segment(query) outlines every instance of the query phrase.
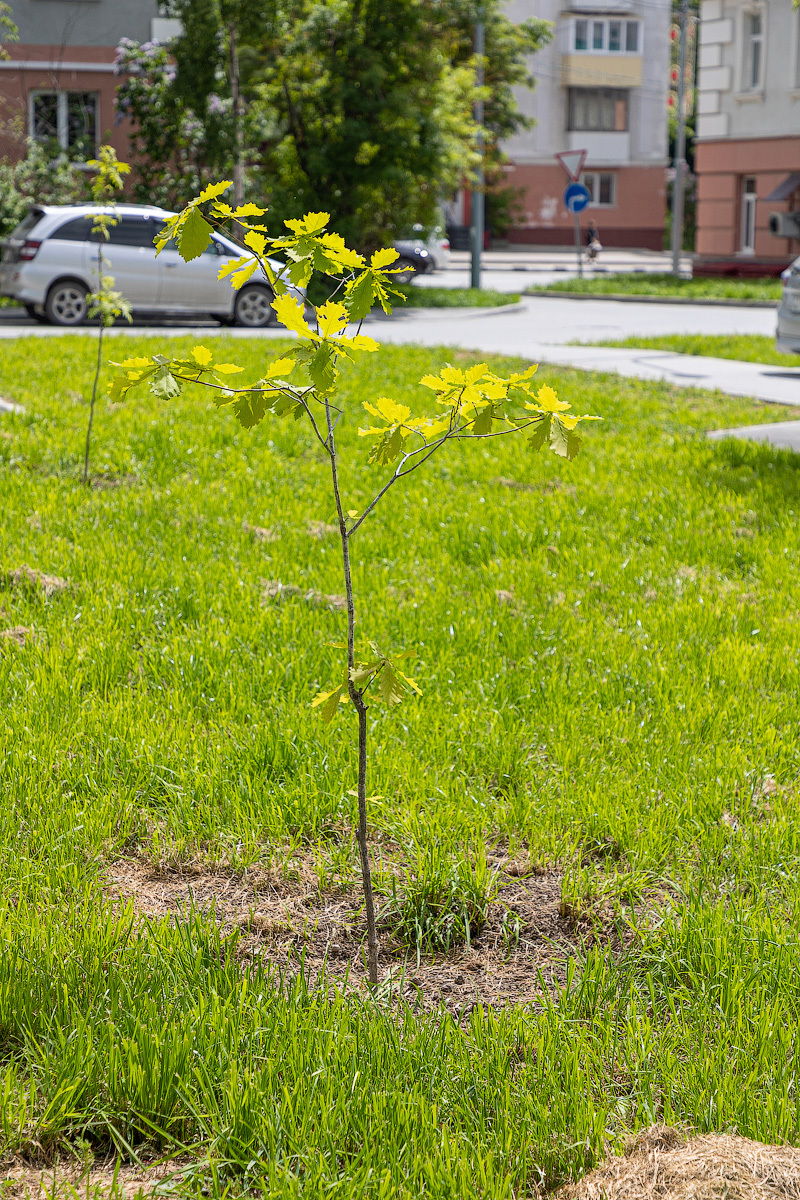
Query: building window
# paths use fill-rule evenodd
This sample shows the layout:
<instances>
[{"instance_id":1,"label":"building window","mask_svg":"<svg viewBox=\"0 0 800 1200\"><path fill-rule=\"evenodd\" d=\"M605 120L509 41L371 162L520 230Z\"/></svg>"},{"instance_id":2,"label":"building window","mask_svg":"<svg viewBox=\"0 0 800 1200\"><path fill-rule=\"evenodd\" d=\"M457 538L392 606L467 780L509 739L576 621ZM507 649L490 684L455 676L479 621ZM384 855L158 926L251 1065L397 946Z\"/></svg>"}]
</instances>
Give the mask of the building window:
<instances>
[{"instance_id":1,"label":"building window","mask_svg":"<svg viewBox=\"0 0 800 1200\"><path fill-rule=\"evenodd\" d=\"M628 92L622 89L602 88L570 88L568 104L568 130L579 132L623 132L628 130Z\"/></svg>"},{"instance_id":2,"label":"building window","mask_svg":"<svg viewBox=\"0 0 800 1200\"><path fill-rule=\"evenodd\" d=\"M32 138L50 149L54 155L64 151L72 160L83 161L96 155L98 142L98 95L92 92L42 91L30 93L30 130Z\"/></svg>"},{"instance_id":3,"label":"building window","mask_svg":"<svg viewBox=\"0 0 800 1200\"><path fill-rule=\"evenodd\" d=\"M590 207L613 207L616 203L616 175L611 172L584 172L581 176L581 181L588 189L591 197L590 202Z\"/></svg>"},{"instance_id":4,"label":"building window","mask_svg":"<svg viewBox=\"0 0 800 1200\"><path fill-rule=\"evenodd\" d=\"M743 55L742 88L743 92L754 92L763 90L764 70L764 18L762 12L754 11L743 13Z\"/></svg>"},{"instance_id":5,"label":"building window","mask_svg":"<svg viewBox=\"0 0 800 1200\"><path fill-rule=\"evenodd\" d=\"M590 21L582 18L574 20L572 43L574 51L580 53L586 52L619 54L639 54L639 24L638 20L603 19Z\"/></svg>"},{"instance_id":6,"label":"building window","mask_svg":"<svg viewBox=\"0 0 800 1200\"><path fill-rule=\"evenodd\" d=\"M741 252L745 254L753 254L755 249L757 186L755 177L743 177L741 191Z\"/></svg>"}]
</instances>

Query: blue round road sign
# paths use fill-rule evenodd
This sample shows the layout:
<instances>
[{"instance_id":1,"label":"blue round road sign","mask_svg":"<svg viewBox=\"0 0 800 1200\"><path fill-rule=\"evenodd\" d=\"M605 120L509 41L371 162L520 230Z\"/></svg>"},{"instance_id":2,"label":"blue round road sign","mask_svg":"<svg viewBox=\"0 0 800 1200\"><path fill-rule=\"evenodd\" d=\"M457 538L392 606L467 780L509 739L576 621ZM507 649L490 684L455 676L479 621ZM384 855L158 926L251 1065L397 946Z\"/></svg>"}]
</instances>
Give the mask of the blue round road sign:
<instances>
[{"instance_id":1,"label":"blue round road sign","mask_svg":"<svg viewBox=\"0 0 800 1200\"><path fill-rule=\"evenodd\" d=\"M576 214L581 212L586 208L589 203L591 198L589 190L582 184L574 182L566 187L563 198L565 206L571 213Z\"/></svg>"}]
</instances>

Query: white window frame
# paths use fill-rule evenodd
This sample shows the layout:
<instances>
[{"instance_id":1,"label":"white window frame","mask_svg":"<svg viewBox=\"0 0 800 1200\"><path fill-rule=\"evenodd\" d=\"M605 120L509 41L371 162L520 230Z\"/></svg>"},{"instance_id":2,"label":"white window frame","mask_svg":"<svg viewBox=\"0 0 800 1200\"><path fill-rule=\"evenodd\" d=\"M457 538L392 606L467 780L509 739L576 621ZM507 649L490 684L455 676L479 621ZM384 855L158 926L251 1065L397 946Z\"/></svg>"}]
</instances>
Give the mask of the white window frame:
<instances>
[{"instance_id":1,"label":"white window frame","mask_svg":"<svg viewBox=\"0 0 800 1200\"><path fill-rule=\"evenodd\" d=\"M610 17L606 16L594 17L588 14L584 16L571 18L569 30L569 41L570 53L581 54L604 54L628 56L641 56L642 52L642 20L628 18L624 15ZM621 27L620 50L609 50L611 22L619 22ZM627 25L635 25L637 29L637 48L634 52L627 50ZM578 22L585 22L587 29L586 48L579 49L576 44ZM602 46L595 49L594 42L595 25L603 25Z\"/></svg>"},{"instance_id":2,"label":"white window frame","mask_svg":"<svg viewBox=\"0 0 800 1200\"><path fill-rule=\"evenodd\" d=\"M81 89L38 88L29 92L28 101L28 125L30 137L35 140L35 101L38 96L57 95L57 139L59 145L66 153L69 149L68 136L69 131L68 108L68 98L71 93L89 94L95 96L96 112L95 144L94 149L96 154L99 143L100 127L100 100L99 93L90 91L85 92Z\"/></svg>"},{"instance_id":3,"label":"white window frame","mask_svg":"<svg viewBox=\"0 0 800 1200\"><path fill-rule=\"evenodd\" d=\"M763 94L766 75L766 6L747 5L741 12L740 24L741 34L740 43L741 47L740 64L740 94L755 96ZM760 45L758 78L753 83L752 58L752 46L756 42ZM749 23L753 17L760 17L761 33L754 37L748 35Z\"/></svg>"},{"instance_id":4,"label":"white window frame","mask_svg":"<svg viewBox=\"0 0 800 1200\"><path fill-rule=\"evenodd\" d=\"M587 207L598 209L608 209L615 208L617 203L617 173L612 171L591 170L582 173L580 181L588 188L591 198ZM599 198L600 192L600 176L607 176L611 181L611 201L602 203Z\"/></svg>"},{"instance_id":5,"label":"white window frame","mask_svg":"<svg viewBox=\"0 0 800 1200\"><path fill-rule=\"evenodd\" d=\"M755 242L757 230L756 222L757 210L757 176L744 176L740 188L740 254L745 255L755 255ZM746 185L752 181L752 189Z\"/></svg>"}]
</instances>

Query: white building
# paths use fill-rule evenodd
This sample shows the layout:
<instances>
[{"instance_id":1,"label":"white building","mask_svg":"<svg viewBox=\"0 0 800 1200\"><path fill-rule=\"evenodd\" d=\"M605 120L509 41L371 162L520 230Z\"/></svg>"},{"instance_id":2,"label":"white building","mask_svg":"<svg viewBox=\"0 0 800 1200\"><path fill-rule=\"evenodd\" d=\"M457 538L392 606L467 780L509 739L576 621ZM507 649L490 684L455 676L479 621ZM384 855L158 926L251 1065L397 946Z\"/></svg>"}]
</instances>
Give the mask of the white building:
<instances>
[{"instance_id":1,"label":"white building","mask_svg":"<svg viewBox=\"0 0 800 1200\"><path fill-rule=\"evenodd\" d=\"M701 3L698 74L698 120L695 165L698 178L698 231L696 249L704 257L741 270L760 270L764 264L780 265L798 254L798 241L771 236L769 228L770 214L800 210L800 12L790 0L705 0Z\"/></svg>"},{"instance_id":2,"label":"white building","mask_svg":"<svg viewBox=\"0 0 800 1200\"><path fill-rule=\"evenodd\" d=\"M596 222L604 245L663 248L671 8L670 0L575 0L565 5L553 0L510 0L506 12L516 22L539 16L554 23L554 40L530 60L537 87L519 90L520 110L537 121L535 126L515 136L504 147L514 165L509 173L508 184L523 189L525 217L510 236L516 242L564 244L572 240L573 220L561 202L566 180L554 154L567 149L587 149L583 180L594 197L582 220Z\"/></svg>"}]
</instances>

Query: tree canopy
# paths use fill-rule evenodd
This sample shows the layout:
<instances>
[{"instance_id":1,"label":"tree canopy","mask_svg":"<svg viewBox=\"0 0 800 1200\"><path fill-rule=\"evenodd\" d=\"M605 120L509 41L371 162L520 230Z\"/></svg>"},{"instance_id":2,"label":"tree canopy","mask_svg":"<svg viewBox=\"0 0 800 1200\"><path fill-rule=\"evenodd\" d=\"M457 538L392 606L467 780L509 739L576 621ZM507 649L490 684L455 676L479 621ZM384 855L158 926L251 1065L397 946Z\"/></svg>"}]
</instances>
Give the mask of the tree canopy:
<instances>
[{"instance_id":1,"label":"tree canopy","mask_svg":"<svg viewBox=\"0 0 800 1200\"><path fill-rule=\"evenodd\" d=\"M249 190L268 194L272 215L280 220L324 202L331 211L331 228L366 248L419 223L432 224L438 200L465 180L477 160L473 105L478 93L472 43L476 6L472 0L172 0L168 11L182 20L183 32L166 53L164 47L125 45L120 66L129 72L120 89L120 106L133 117L141 192L176 205L209 179L232 171L234 146L230 40L236 38L244 103L243 136ZM516 108L513 87L532 83L527 57L549 38L549 26L541 20L515 25L502 12L500 0L486 0L482 7L486 27L485 120L488 173L501 162L501 141L527 123Z\"/></svg>"}]
</instances>

